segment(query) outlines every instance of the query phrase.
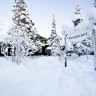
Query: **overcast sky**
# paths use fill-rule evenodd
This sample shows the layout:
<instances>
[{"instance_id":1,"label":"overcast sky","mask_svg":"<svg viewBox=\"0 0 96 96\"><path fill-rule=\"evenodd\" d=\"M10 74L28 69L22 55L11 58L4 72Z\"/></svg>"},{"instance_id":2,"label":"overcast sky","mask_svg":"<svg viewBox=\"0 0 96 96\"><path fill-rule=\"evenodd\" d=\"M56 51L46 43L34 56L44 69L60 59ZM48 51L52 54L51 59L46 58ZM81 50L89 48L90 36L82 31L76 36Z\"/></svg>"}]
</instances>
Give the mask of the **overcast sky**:
<instances>
[{"instance_id":1,"label":"overcast sky","mask_svg":"<svg viewBox=\"0 0 96 96\"><path fill-rule=\"evenodd\" d=\"M75 0L26 0L27 6L28 12L29 10L30 17L33 21L34 22L36 27L37 27L38 33L42 35L43 36L47 37L49 36L51 32L52 18L53 14L54 14L56 19L57 33L59 34L62 29L62 26L66 24L69 26L73 26L73 24L71 20L73 14L75 9ZM7 33L8 28L13 24L12 19L13 14L12 9L13 11L13 7L15 4L14 0L1 0L0 5L0 21L2 21L3 27L3 31L0 33L3 34ZM82 15L85 16L88 11L89 11L91 7L92 9L92 5L94 1L95 0L80 0L80 4Z\"/></svg>"}]
</instances>

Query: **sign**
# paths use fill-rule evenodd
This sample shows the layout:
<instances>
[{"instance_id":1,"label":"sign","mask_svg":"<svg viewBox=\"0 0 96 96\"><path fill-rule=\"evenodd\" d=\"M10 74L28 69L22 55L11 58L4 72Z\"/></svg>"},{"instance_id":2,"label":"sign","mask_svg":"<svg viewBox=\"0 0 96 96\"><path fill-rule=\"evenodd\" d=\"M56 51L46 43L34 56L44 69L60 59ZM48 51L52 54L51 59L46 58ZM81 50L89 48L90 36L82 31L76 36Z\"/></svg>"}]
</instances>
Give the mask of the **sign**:
<instances>
[{"instance_id":1,"label":"sign","mask_svg":"<svg viewBox=\"0 0 96 96\"><path fill-rule=\"evenodd\" d=\"M76 31L72 33L68 36L68 40L71 42L79 42L86 39L88 37L89 33L89 32L84 31L80 32L78 31Z\"/></svg>"}]
</instances>

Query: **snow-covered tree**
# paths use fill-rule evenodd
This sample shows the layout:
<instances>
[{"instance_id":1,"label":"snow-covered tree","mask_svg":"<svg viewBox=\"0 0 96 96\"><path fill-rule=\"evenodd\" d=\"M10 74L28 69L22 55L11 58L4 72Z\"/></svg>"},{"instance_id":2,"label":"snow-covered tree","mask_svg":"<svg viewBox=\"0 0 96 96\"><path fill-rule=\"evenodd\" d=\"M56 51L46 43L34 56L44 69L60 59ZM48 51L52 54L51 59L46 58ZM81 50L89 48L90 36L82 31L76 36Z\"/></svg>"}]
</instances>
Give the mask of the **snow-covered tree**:
<instances>
[{"instance_id":1,"label":"snow-covered tree","mask_svg":"<svg viewBox=\"0 0 96 96\"><path fill-rule=\"evenodd\" d=\"M89 37L88 35L88 38L84 39L86 40L81 41L82 47L83 45L83 49L86 55L87 54L93 55L94 51L93 53L94 48L93 50L93 44L92 37L93 39L92 35L92 33ZM91 30L90 29L90 31L91 31Z\"/></svg>"},{"instance_id":2,"label":"snow-covered tree","mask_svg":"<svg viewBox=\"0 0 96 96\"><path fill-rule=\"evenodd\" d=\"M95 0L93 4L93 7L90 12L89 17L90 24L92 28L93 39L94 53L94 66L96 71L96 0Z\"/></svg>"},{"instance_id":3,"label":"snow-covered tree","mask_svg":"<svg viewBox=\"0 0 96 96\"><path fill-rule=\"evenodd\" d=\"M31 55L35 53L37 50L38 52L38 48L41 47L41 44L38 38L37 37L37 32L35 28L33 28L34 23L32 21L29 17L28 10L27 12L27 7L25 1L26 0L15 0L16 6L13 6L16 8L13 10L14 14L13 19L12 19L14 23L13 27L10 29L8 33L9 33L9 37L7 38L6 39L5 43L8 44L10 44L11 48L10 46L11 50L9 51L12 53L10 53L12 57L12 61L18 63L16 64L20 64L21 61L27 56L31 54ZM9 49L7 48L9 47L5 48L5 49Z\"/></svg>"},{"instance_id":4,"label":"snow-covered tree","mask_svg":"<svg viewBox=\"0 0 96 96\"><path fill-rule=\"evenodd\" d=\"M76 5L74 14L72 18L72 22L74 23L74 26L76 26L82 21L81 10L80 5L80 1L78 0L76 0Z\"/></svg>"},{"instance_id":5,"label":"snow-covered tree","mask_svg":"<svg viewBox=\"0 0 96 96\"><path fill-rule=\"evenodd\" d=\"M13 6L16 8L12 11L14 12L13 21L13 22L21 28L21 30L25 31L27 36L28 36L28 38L34 41L35 40L34 44L36 41L36 37L38 40L37 35L37 31L36 27L33 26L35 25L34 22L30 19L29 14L27 10L27 6L26 5L25 0L15 0L16 4L16 6Z\"/></svg>"},{"instance_id":6,"label":"snow-covered tree","mask_svg":"<svg viewBox=\"0 0 96 96\"><path fill-rule=\"evenodd\" d=\"M83 31L87 32L91 32L91 27L89 25L89 20L88 22L87 18L83 18L81 12L80 4L79 0L76 0L76 4L74 16L73 16L72 20L74 24L74 28L73 28L75 33L75 31L78 33ZM74 52L79 55L82 54L87 54L88 51L90 55L92 52L92 36L90 35L91 36L87 36L89 37L85 39L85 40L77 42L78 43L73 43Z\"/></svg>"},{"instance_id":7,"label":"snow-covered tree","mask_svg":"<svg viewBox=\"0 0 96 96\"><path fill-rule=\"evenodd\" d=\"M84 33L82 32L87 32L87 35L84 36L87 36L83 38L85 38L85 40L80 40L82 37L78 38L78 42L74 42L73 44L74 52L79 55L82 54L93 54L92 49L92 35L90 34L91 30L89 30L88 26L89 28L89 22L83 23L87 20L85 20L78 25L79 26L74 27L74 31L72 32L76 32L82 34ZM76 30L77 29L79 30Z\"/></svg>"},{"instance_id":8,"label":"snow-covered tree","mask_svg":"<svg viewBox=\"0 0 96 96\"><path fill-rule=\"evenodd\" d=\"M87 20L89 24L87 28L86 27L86 31L89 31L90 33L90 34L87 39L86 39L81 42L84 46L85 47L86 47L88 54L94 54L94 43L93 45L94 41L93 38L94 40L93 36L93 32L92 32L94 28L93 26L95 25L96 21L96 14L95 16L96 10L96 0L94 0L93 7L94 8L90 8L92 9L88 11L90 12L88 12L86 20ZM84 26L85 26L85 25L84 24Z\"/></svg>"},{"instance_id":9,"label":"snow-covered tree","mask_svg":"<svg viewBox=\"0 0 96 96\"><path fill-rule=\"evenodd\" d=\"M32 35L32 37L34 33L33 28L33 26L34 24L32 20L30 19L29 14L27 10L27 6L25 2L25 0L15 0L16 6L13 7L15 7L13 11L14 13L13 19L12 17L14 23L22 28L21 29L21 30L25 30L27 34L28 35ZM34 37L33 36L33 38L34 38Z\"/></svg>"},{"instance_id":10,"label":"snow-covered tree","mask_svg":"<svg viewBox=\"0 0 96 96\"><path fill-rule=\"evenodd\" d=\"M75 10L74 14L72 18L72 21L74 25L74 29L76 27L80 24L83 19L81 15L80 1L78 0L76 0L76 3ZM78 54L82 53L81 52L81 48L80 50L81 47L81 44L78 44L81 42L77 43L72 43L73 47L73 51ZM80 45L80 46L79 47L79 45Z\"/></svg>"},{"instance_id":11,"label":"snow-covered tree","mask_svg":"<svg viewBox=\"0 0 96 96\"><path fill-rule=\"evenodd\" d=\"M90 32L90 37L89 35L87 39L82 41L82 44L86 46L87 46L88 53L91 54L91 53L94 54L94 40L93 33L95 32L93 32L95 24L96 24L96 13L95 15L96 11L96 0L94 0L93 7L94 8L90 8L92 9L90 10L88 15L87 13L87 19L89 20L89 24L88 29Z\"/></svg>"},{"instance_id":12,"label":"snow-covered tree","mask_svg":"<svg viewBox=\"0 0 96 96\"><path fill-rule=\"evenodd\" d=\"M57 35L56 30L56 25L55 16L53 14L52 24L52 28L50 37L48 39L48 44L50 48L51 46L51 51L52 55L60 55L61 54L60 51L61 53L60 48L60 43L62 39ZM62 48L61 47L61 49L62 49Z\"/></svg>"}]
</instances>

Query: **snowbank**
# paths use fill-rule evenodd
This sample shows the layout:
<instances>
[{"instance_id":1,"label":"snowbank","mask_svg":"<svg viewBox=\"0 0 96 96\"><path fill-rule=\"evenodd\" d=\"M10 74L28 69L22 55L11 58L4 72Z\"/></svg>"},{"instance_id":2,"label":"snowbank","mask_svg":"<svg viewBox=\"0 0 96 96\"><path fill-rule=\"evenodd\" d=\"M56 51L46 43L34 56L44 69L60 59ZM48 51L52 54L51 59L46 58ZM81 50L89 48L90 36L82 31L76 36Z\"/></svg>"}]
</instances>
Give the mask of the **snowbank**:
<instances>
[{"instance_id":1,"label":"snowbank","mask_svg":"<svg viewBox=\"0 0 96 96\"><path fill-rule=\"evenodd\" d=\"M96 96L96 73L94 70L93 59L94 58L89 56L89 60L85 59L88 57L84 56L79 58L78 57L74 55L68 59L68 66L66 69L64 66L64 62L62 59L63 58L62 56L61 61L58 60L61 58L56 57L52 57L36 56L28 58L20 65L19 66L14 64L10 62L7 62L4 58L0 58L0 96ZM62 64L61 62L62 61Z\"/></svg>"}]
</instances>

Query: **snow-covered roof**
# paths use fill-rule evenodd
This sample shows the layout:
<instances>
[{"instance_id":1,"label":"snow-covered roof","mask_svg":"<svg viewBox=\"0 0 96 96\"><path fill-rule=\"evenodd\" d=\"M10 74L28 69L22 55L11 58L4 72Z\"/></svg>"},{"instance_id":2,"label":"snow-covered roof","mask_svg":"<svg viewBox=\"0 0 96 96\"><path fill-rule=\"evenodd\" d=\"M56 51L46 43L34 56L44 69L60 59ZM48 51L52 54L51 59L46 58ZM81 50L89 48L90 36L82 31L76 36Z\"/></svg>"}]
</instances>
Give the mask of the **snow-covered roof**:
<instances>
[{"instance_id":1,"label":"snow-covered roof","mask_svg":"<svg viewBox=\"0 0 96 96\"><path fill-rule=\"evenodd\" d=\"M69 33L73 33L78 30L78 31L82 31L87 30L87 27L89 27L89 23L88 20L84 19L86 20L84 20L75 27L70 28L69 32L67 33L71 34Z\"/></svg>"},{"instance_id":2,"label":"snow-covered roof","mask_svg":"<svg viewBox=\"0 0 96 96\"><path fill-rule=\"evenodd\" d=\"M68 37L71 42L79 42L83 40L89 36L91 31L90 28L90 24L87 19L85 19L75 27L72 27L69 31Z\"/></svg>"},{"instance_id":3,"label":"snow-covered roof","mask_svg":"<svg viewBox=\"0 0 96 96\"><path fill-rule=\"evenodd\" d=\"M51 50L52 48L53 47L48 47L46 48Z\"/></svg>"},{"instance_id":4,"label":"snow-covered roof","mask_svg":"<svg viewBox=\"0 0 96 96\"><path fill-rule=\"evenodd\" d=\"M80 14L74 14L71 19L73 21L75 21L79 19L83 19L82 18Z\"/></svg>"},{"instance_id":5,"label":"snow-covered roof","mask_svg":"<svg viewBox=\"0 0 96 96\"><path fill-rule=\"evenodd\" d=\"M86 19L84 20L75 27L73 28L81 30L86 30L86 29L89 25L89 23Z\"/></svg>"},{"instance_id":6,"label":"snow-covered roof","mask_svg":"<svg viewBox=\"0 0 96 96\"><path fill-rule=\"evenodd\" d=\"M41 40L47 40L47 38L43 36L42 37L39 33L38 36Z\"/></svg>"}]
</instances>

